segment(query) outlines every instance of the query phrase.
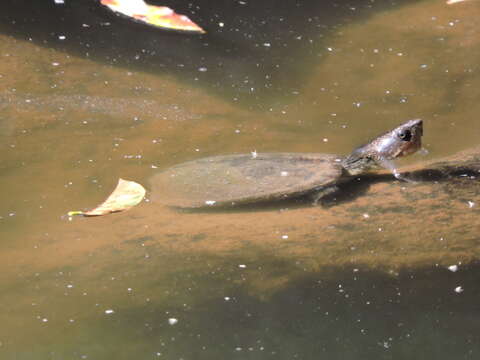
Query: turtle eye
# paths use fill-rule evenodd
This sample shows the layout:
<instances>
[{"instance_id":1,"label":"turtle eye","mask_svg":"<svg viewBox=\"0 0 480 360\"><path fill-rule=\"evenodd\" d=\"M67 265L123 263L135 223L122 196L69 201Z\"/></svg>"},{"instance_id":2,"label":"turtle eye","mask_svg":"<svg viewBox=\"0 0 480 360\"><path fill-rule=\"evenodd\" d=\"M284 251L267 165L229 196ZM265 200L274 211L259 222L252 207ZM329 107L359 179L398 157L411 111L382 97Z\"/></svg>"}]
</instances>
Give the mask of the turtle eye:
<instances>
[{"instance_id":1,"label":"turtle eye","mask_svg":"<svg viewBox=\"0 0 480 360\"><path fill-rule=\"evenodd\" d=\"M407 142L411 140L412 138L412 134L410 130L403 130L399 132L397 134L400 139Z\"/></svg>"}]
</instances>

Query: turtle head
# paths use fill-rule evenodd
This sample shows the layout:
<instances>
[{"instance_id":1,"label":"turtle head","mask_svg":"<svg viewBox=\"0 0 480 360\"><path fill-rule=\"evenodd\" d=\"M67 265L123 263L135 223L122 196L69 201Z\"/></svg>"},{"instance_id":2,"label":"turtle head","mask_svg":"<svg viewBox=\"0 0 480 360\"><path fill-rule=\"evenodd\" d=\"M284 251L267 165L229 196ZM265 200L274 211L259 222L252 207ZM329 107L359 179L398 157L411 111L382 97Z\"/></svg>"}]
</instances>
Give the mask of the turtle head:
<instances>
[{"instance_id":1,"label":"turtle head","mask_svg":"<svg viewBox=\"0 0 480 360\"><path fill-rule=\"evenodd\" d=\"M389 169L396 177L400 177L393 162L394 159L411 154L417 151L421 148L421 138L423 134L423 121L420 119L414 119L406 122L386 133L376 138L367 144L356 149L342 161L342 165L349 174L356 175L375 167L383 167Z\"/></svg>"}]
</instances>

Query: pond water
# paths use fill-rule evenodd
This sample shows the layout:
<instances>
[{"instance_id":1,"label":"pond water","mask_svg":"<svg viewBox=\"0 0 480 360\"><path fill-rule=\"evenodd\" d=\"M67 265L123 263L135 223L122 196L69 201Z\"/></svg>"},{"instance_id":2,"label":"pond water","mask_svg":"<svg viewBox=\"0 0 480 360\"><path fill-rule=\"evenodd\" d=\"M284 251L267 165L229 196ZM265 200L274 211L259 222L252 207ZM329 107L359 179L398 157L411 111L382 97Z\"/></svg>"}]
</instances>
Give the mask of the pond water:
<instances>
[{"instance_id":1,"label":"pond water","mask_svg":"<svg viewBox=\"0 0 480 360\"><path fill-rule=\"evenodd\" d=\"M258 152L319 152L347 154L356 146L410 118L424 118L426 155L415 155L401 163L418 168L466 149L477 149L480 125L479 29L480 3L474 0L448 5L442 1L398 2L275 2L188 3L171 5L208 29L205 36L161 32L116 16L88 0L59 4L8 0L0 4L0 176L3 197L0 205L1 359L395 359L428 358L443 359L478 358L480 350L479 300L480 246L478 219L480 203L477 173L462 168L451 177L429 175L426 182L402 184L386 176L360 181L323 206L313 206L305 200L216 211L186 211L162 206L148 192L146 201L129 211L103 217L67 219L67 211L94 207L112 191L119 177L139 182L150 189L149 179L160 170L188 160L219 154Z\"/></svg>"}]
</instances>

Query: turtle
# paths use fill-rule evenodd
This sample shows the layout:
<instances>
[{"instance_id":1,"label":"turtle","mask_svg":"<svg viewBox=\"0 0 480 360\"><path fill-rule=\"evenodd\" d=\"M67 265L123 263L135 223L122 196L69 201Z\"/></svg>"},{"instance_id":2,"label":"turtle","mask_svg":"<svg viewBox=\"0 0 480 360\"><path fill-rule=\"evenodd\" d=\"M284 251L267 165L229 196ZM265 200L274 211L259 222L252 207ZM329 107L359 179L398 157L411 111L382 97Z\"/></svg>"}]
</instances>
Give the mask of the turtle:
<instances>
[{"instance_id":1,"label":"turtle","mask_svg":"<svg viewBox=\"0 0 480 360\"><path fill-rule=\"evenodd\" d=\"M259 153L224 155L202 158L177 165L155 174L150 180L152 191L152 200L170 206L184 208L194 208L228 206L268 202L298 197L307 193L315 193L315 203L323 196L333 191L339 183L347 181L356 176L377 168L384 168L390 171L398 180L411 181L398 172L393 160L413 153L420 149L423 132L423 121L419 119L412 119L379 136L368 143L357 148L349 155L344 157L334 154L312 153Z\"/></svg>"}]
</instances>

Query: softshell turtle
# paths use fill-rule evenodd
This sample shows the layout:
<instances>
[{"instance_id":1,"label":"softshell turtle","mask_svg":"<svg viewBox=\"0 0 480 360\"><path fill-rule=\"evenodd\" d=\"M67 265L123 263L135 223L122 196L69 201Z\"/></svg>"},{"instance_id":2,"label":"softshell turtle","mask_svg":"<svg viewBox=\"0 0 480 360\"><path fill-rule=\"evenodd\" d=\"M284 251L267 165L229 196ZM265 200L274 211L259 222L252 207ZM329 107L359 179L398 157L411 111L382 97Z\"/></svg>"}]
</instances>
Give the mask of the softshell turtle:
<instances>
[{"instance_id":1,"label":"softshell turtle","mask_svg":"<svg viewBox=\"0 0 480 360\"><path fill-rule=\"evenodd\" d=\"M349 180L353 176L366 172L374 168L382 167L388 169L398 179L407 180L397 170L393 162L396 158L413 153L421 147L421 138L423 131L423 124L421 118L408 121L355 150L349 155L345 157L330 154L306 153L272 153L217 156L200 159L177 165L155 175L151 179L153 200L172 206L188 208L196 208L208 206L226 206L262 202L290 198L315 191L318 198L334 189L337 183Z\"/></svg>"}]
</instances>

